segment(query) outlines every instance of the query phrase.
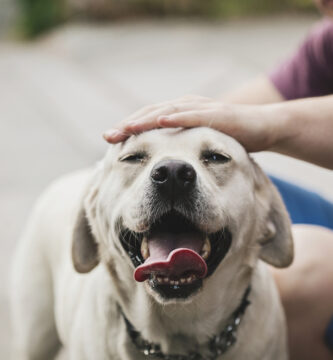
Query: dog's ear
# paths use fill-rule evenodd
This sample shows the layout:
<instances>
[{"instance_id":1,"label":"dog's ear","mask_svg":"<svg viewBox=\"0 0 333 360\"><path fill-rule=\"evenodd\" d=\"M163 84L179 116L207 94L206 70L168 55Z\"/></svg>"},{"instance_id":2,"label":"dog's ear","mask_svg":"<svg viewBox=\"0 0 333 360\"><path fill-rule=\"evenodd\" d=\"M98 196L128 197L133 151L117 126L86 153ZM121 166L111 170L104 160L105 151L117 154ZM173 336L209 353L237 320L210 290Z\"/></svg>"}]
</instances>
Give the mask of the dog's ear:
<instances>
[{"instance_id":1,"label":"dog's ear","mask_svg":"<svg viewBox=\"0 0 333 360\"><path fill-rule=\"evenodd\" d=\"M75 270L80 273L86 273L91 271L99 263L98 246L92 233L92 230L88 221L85 209L83 208L79 211L73 233L72 246L72 258Z\"/></svg>"},{"instance_id":2,"label":"dog's ear","mask_svg":"<svg viewBox=\"0 0 333 360\"><path fill-rule=\"evenodd\" d=\"M77 216L72 236L72 260L76 271L80 273L87 273L97 266L99 259L98 244L93 233L92 223L96 215L96 200L98 192L98 185L92 186L90 185L84 196L79 210Z\"/></svg>"},{"instance_id":3,"label":"dog's ear","mask_svg":"<svg viewBox=\"0 0 333 360\"><path fill-rule=\"evenodd\" d=\"M261 247L260 254L260 258L264 261L276 267L280 268L289 266L292 262L294 253L293 250L293 243L290 218L280 195L278 191L269 179L255 162L253 160L253 164L255 172L255 193L259 208L260 214L260 231L259 229L260 235L259 242Z\"/></svg>"}]
</instances>

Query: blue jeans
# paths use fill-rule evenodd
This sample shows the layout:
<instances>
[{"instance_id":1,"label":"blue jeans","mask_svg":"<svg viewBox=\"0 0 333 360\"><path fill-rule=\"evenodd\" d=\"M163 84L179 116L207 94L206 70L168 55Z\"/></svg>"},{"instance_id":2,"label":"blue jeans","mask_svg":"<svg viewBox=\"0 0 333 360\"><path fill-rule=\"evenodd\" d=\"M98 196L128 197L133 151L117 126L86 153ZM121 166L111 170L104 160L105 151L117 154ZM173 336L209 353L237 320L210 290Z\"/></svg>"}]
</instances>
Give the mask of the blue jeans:
<instances>
[{"instance_id":1,"label":"blue jeans","mask_svg":"<svg viewBox=\"0 0 333 360\"><path fill-rule=\"evenodd\" d=\"M310 224L323 226L333 230L333 204L316 193L305 189L298 186L274 177L270 176L271 179L278 189L284 201L291 218L293 224ZM326 330L325 337L325 341L328 347L333 351L333 316Z\"/></svg>"},{"instance_id":2,"label":"blue jeans","mask_svg":"<svg viewBox=\"0 0 333 360\"><path fill-rule=\"evenodd\" d=\"M284 201L290 215L293 224L310 224L323 226L333 230L333 204L316 193L305 189L293 184L277 178L270 176L271 179L278 189Z\"/></svg>"}]
</instances>

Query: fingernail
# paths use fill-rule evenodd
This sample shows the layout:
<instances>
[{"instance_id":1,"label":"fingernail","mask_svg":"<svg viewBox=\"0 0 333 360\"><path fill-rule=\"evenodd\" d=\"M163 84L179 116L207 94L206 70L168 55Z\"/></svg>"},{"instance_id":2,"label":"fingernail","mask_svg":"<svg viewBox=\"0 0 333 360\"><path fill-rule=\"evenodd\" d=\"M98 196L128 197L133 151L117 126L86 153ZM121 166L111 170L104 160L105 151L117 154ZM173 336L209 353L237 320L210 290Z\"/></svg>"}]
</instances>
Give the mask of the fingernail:
<instances>
[{"instance_id":1,"label":"fingernail","mask_svg":"<svg viewBox=\"0 0 333 360\"><path fill-rule=\"evenodd\" d=\"M105 132L104 132L103 136L107 141L107 139L116 137L122 134L119 130L109 130Z\"/></svg>"}]
</instances>

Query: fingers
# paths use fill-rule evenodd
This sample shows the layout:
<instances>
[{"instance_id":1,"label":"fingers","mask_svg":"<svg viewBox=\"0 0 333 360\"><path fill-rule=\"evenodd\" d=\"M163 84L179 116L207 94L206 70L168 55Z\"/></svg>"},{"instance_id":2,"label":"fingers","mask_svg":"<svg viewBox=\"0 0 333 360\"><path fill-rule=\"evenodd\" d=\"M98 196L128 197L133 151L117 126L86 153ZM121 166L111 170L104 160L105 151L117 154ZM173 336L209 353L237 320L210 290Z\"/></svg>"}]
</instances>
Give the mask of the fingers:
<instances>
[{"instance_id":1,"label":"fingers","mask_svg":"<svg viewBox=\"0 0 333 360\"><path fill-rule=\"evenodd\" d=\"M214 113L209 110L202 110L200 111L194 110L190 111L185 111L170 115L163 115L158 117L157 122L160 127L181 127L188 128L204 126L209 127L214 127L215 119Z\"/></svg>"},{"instance_id":2,"label":"fingers","mask_svg":"<svg viewBox=\"0 0 333 360\"><path fill-rule=\"evenodd\" d=\"M183 103L179 104L175 103L176 104L169 104L165 107L159 108L154 111L139 118L135 121L130 121L132 122L125 123L121 129L122 130L129 133L138 133L159 127L158 119L160 116L164 116L173 115L179 113L183 113L191 110L196 111L200 111L204 106L200 103L195 104L193 103Z\"/></svg>"},{"instance_id":3,"label":"fingers","mask_svg":"<svg viewBox=\"0 0 333 360\"><path fill-rule=\"evenodd\" d=\"M129 134L127 134L115 128L116 129L110 129L104 132L103 137L106 141L113 144L124 141L131 135Z\"/></svg>"},{"instance_id":4,"label":"fingers","mask_svg":"<svg viewBox=\"0 0 333 360\"><path fill-rule=\"evenodd\" d=\"M125 140L131 135L136 134L156 128L160 127L157 122L157 119L160 114L169 114L173 112L177 111L176 106L168 106L152 112L148 114L141 111L141 116L135 120L125 121L124 123L120 124L118 128L110 129L104 133L103 137L107 141L111 143L117 143Z\"/></svg>"},{"instance_id":5,"label":"fingers","mask_svg":"<svg viewBox=\"0 0 333 360\"><path fill-rule=\"evenodd\" d=\"M158 120L161 115L168 115L185 112L189 110L200 110L207 105L207 102L211 101L211 99L198 96L186 96L179 99L145 107L136 112L116 127L105 132L103 136L105 140L111 143L117 143L126 140L130 135L139 133L161 127Z\"/></svg>"},{"instance_id":6,"label":"fingers","mask_svg":"<svg viewBox=\"0 0 333 360\"><path fill-rule=\"evenodd\" d=\"M149 130L158 127L157 120L158 117L163 114L167 115L178 112L180 110L176 105L170 104L162 107L160 107L154 110L147 114L145 114L137 118L133 121L126 122L122 125L121 129L126 132L132 133L137 132L141 132Z\"/></svg>"},{"instance_id":7,"label":"fingers","mask_svg":"<svg viewBox=\"0 0 333 360\"><path fill-rule=\"evenodd\" d=\"M136 111L123 121L122 124L123 124L136 121L140 118L149 114L159 108L164 108L168 105L176 100L170 101L171 100L159 103L146 106Z\"/></svg>"},{"instance_id":8,"label":"fingers","mask_svg":"<svg viewBox=\"0 0 333 360\"><path fill-rule=\"evenodd\" d=\"M195 104L211 101L210 99L201 96L191 95L187 95L180 98L170 100L155 104L146 106L140 109L134 113L122 122L120 126L122 127L127 124L139 121L146 117L151 115L155 112L162 112L159 114L163 114L162 111L166 111L165 114L169 113L168 110L175 110L174 108L180 105L190 104L197 103Z\"/></svg>"}]
</instances>

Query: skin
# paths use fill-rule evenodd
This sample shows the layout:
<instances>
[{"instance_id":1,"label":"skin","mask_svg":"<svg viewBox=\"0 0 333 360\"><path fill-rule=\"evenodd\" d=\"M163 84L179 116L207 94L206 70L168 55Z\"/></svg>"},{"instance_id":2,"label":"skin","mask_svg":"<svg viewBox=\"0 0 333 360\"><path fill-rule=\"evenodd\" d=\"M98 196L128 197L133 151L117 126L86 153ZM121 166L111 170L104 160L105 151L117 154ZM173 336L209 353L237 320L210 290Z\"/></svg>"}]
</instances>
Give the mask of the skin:
<instances>
[{"instance_id":1,"label":"skin","mask_svg":"<svg viewBox=\"0 0 333 360\"><path fill-rule=\"evenodd\" d=\"M168 102L150 106L138 111L123 123L116 130L107 132L105 136L106 140L112 143L122 141L132 134L139 133L151 129L161 127L189 127L208 126L225 133L235 138L250 152L266 150L274 151L313 163L333 170L333 143L330 138L333 131L332 115L333 111L333 95L324 97L298 100L273 104L259 105L248 105L230 104L213 99L197 96L187 96Z\"/></svg>"},{"instance_id":2,"label":"skin","mask_svg":"<svg viewBox=\"0 0 333 360\"><path fill-rule=\"evenodd\" d=\"M328 16L329 16L333 17L333 1L331 0L315 0L315 2L320 10Z\"/></svg>"},{"instance_id":3,"label":"skin","mask_svg":"<svg viewBox=\"0 0 333 360\"><path fill-rule=\"evenodd\" d=\"M249 151L270 150L310 162L333 170L333 143L330 138L333 131L333 95L329 96L284 102L281 95L266 77L261 77L246 85L223 99L211 99L195 96L186 96L182 98L146 107L138 111L114 128L104 133L104 137L110 144L123 141L133 134L159 127L184 127L209 126L233 136ZM333 231L316 226L297 225L293 227L295 246L295 260L292 266L285 270L272 269L287 317L291 360L326 360L333 359L332 353L324 343L324 333L333 313L333 293L332 288L333 268L331 257L333 250ZM315 0L316 4L327 15L333 17L333 0Z\"/></svg>"},{"instance_id":4,"label":"skin","mask_svg":"<svg viewBox=\"0 0 333 360\"><path fill-rule=\"evenodd\" d=\"M183 98L175 102L146 108L133 115L131 119L135 124L124 123L120 127L122 133L126 131L126 135L117 134L125 139L129 131L134 130L138 132L158 126L183 126L187 127L208 125L233 135L250 151L257 151L268 149L277 151L310 161L331 168L333 164L332 154L333 145L325 134L333 134L333 123L329 114L333 109L333 96L268 105L239 105L227 104L214 100L193 96ZM276 280L287 316L291 360L308 359L328 360L333 358L332 354L324 342L325 329L332 316L333 293L332 288L333 269L331 258L333 251L333 232L319 227L297 226L294 230L296 249L295 263L287 270L272 270ZM266 81L256 81L257 94L262 91L266 97L271 93L271 101L280 101L280 97L275 96L273 86ZM158 112L160 112L170 111L170 123ZM243 90L239 102L246 98ZM234 94L233 99L228 101L237 101ZM184 111L176 112L177 108ZM220 120L221 113L225 116ZM319 105L323 111L318 111Z\"/></svg>"}]
</instances>

